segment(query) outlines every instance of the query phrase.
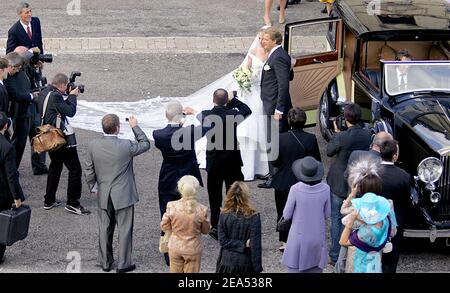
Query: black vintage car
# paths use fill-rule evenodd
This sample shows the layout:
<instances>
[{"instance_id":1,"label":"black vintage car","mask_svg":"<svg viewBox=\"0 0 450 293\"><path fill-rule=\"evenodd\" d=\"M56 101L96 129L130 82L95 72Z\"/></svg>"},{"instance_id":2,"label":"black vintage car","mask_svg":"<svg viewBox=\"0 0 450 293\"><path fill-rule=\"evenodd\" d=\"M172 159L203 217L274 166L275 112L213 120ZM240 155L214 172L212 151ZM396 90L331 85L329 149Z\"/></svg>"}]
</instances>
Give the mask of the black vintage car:
<instances>
[{"instance_id":1,"label":"black vintage car","mask_svg":"<svg viewBox=\"0 0 450 293\"><path fill-rule=\"evenodd\" d=\"M401 167L415 177L410 198L411 205L406 217L404 236L427 238L433 243L438 236L450 239L450 58L450 2L438 0L420 1L411 0L389 1L336 0L332 17L286 24L284 47L296 61L290 90L293 104L307 110L308 125L319 124L322 135L328 140L333 133L332 120L341 115L342 107L349 100L362 106L364 121L376 131L389 130L399 142ZM411 62L406 58L395 60L401 50L411 56ZM406 82L402 71L408 71Z\"/></svg>"}]
</instances>

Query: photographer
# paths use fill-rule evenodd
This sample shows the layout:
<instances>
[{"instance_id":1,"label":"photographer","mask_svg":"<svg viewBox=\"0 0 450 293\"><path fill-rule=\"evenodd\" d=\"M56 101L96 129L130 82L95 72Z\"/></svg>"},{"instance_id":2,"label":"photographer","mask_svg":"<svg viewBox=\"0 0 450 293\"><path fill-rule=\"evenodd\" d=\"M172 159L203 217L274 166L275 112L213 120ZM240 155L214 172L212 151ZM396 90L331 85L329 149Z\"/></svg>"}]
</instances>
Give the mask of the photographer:
<instances>
[{"instance_id":1,"label":"photographer","mask_svg":"<svg viewBox=\"0 0 450 293\"><path fill-rule=\"evenodd\" d=\"M10 107L8 112L8 116L13 119L14 133L11 140L16 152L16 166L19 167L23 154L25 148L30 125L30 107L33 101L37 96L37 94L32 94L30 81L23 69L24 59L21 55L16 52L11 52L6 55L6 58L9 62L7 79L4 82L10 103Z\"/></svg>"},{"instance_id":2,"label":"photographer","mask_svg":"<svg viewBox=\"0 0 450 293\"><path fill-rule=\"evenodd\" d=\"M72 129L66 117L72 117L76 114L77 100L80 90L69 86L69 79L65 74L59 73L53 79L51 83L41 93L38 101L39 113L45 113L43 120L43 125L48 124L61 129L64 133L67 144L61 148L55 151L49 152L50 162L44 205L44 209L49 210L61 204L56 198L56 194L62 170L63 164L69 169L68 180L66 210L72 213L80 215L90 213L88 210L81 206L79 200L81 196L81 176L82 172L76 146L76 139ZM68 92L68 97L65 101L63 95ZM46 99L48 106L44 109Z\"/></svg>"},{"instance_id":3,"label":"photographer","mask_svg":"<svg viewBox=\"0 0 450 293\"><path fill-rule=\"evenodd\" d=\"M338 127L336 121L334 121L335 134L327 146L327 156L331 157L336 156L335 160L331 166L327 178L327 182L331 189L331 239L332 243L330 251L330 262L335 263L338 257L340 248L339 240L343 227L341 221L342 216L340 210L342 204L348 193L348 186L347 182L344 178L344 173L347 167L349 157L352 152L356 150L368 150L371 142L372 133L369 129L365 129L360 125L361 119L361 108L356 104L351 103L344 107L344 112L345 124L347 129L341 132Z\"/></svg>"},{"instance_id":4,"label":"photographer","mask_svg":"<svg viewBox=\"0 0 450 293\"><path fill-rule=\"evenodd\" d=\"M38 58L40 55L40 49L36 47L29 49L19 45L14 51L24 57L24 62L23 69L29 79L32 93L36 93L38 94L41 89L42 83L42 74L40 62ZM45 153L37 154L31 146L31 158L32 170L34 175L48 174L48 169L45 162L46 161L46 157ZM41 126L41 121L36 99L29 107L30 119L30 123L28 136L30 141L30 147L31 145L31 139L37 135L36 130L37 127Z\"/></svg>"}]
</instances>

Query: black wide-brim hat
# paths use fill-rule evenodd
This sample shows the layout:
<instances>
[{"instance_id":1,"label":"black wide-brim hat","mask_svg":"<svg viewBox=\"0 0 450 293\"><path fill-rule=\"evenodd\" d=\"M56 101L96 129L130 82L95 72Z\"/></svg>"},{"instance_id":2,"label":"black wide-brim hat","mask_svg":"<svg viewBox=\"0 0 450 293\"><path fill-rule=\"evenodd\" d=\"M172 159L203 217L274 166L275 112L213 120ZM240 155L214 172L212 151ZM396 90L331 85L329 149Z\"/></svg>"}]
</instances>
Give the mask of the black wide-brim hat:
<instances>
[{"instance_id":1,"label":"black wide-brim hat","mask_svg":"<svg viewBox=\"0 0 450 293\"><path fill-rule=\"evenodd\" d=\"M294 161L291 168L294 174L297 179L304 182L308 182L321 181L324 175L324 169L323 164L312 157L308 155L307 157Z\"/></svg>"}]
</instances>

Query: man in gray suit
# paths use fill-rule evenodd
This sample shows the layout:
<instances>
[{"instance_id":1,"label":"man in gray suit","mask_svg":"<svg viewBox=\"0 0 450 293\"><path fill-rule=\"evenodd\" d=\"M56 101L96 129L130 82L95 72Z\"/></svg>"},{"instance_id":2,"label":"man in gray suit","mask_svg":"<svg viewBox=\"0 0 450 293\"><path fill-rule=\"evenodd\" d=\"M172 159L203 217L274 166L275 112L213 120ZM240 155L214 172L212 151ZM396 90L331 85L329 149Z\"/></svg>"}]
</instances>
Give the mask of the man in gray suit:
<instances>
[{"instance_id":1,"label":"man in gray suit","mask_svg":"<svg viewBox=\"0 0 450 293\"><path fill-rule=\"evenodd\" d=\"M97 188L99 211L98 209L99 223L99 261L104 271L110 271L114 262L112 244L113 236L116 223L119 231L119 254L117 272L127 272L132 271L137 267L132 262L132 236L134 216L134 204L139 201L133 170L133 157L141 154L150 149L150 142L144 133L137 124L136 117L130 116L129 122L137 141L133 142L129 140L119 139L117 136L120 130L119 117L111 113L102 118L102 126L104 133L104 137L93 141L88 148L86 178L91 192L95 192Z\"/></svg>"}]
</instances>

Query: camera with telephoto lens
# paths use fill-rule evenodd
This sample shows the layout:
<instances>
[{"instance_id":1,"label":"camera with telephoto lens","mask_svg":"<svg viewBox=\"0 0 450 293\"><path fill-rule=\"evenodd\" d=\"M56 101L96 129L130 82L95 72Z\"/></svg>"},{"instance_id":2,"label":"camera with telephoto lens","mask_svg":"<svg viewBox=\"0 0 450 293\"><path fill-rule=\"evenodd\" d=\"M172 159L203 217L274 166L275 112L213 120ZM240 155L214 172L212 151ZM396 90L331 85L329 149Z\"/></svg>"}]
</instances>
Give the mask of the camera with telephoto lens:
<instances>
[{"instance_id":1,"label":"camera with telephoto lens","mask_svg":"<svg viewBox=\"0 0 450 293\"><path fill-rule=\"evenodd\" d=\"M85 87L83 84L75 84L76 77L82 76L81 75L82 73L78 71L74 71L70 73L69 83L67 86L67 94L70 94L71 91L78 87L80 93L84 93Z\"/></svg>"},{"instance_id":2,"label":"camera with telephoto lens","mask_svg":"<svg viewBox=\"0 0 450 293\"><path fill-rule=\"evenodd\" d=\"M33 55L30 60L30 65L34 66L35 65L40 61L41 62L48 63L52 63L53 61L53 55L51 54L45 54L33 53Z\"/></svg>"}]
</instances>

